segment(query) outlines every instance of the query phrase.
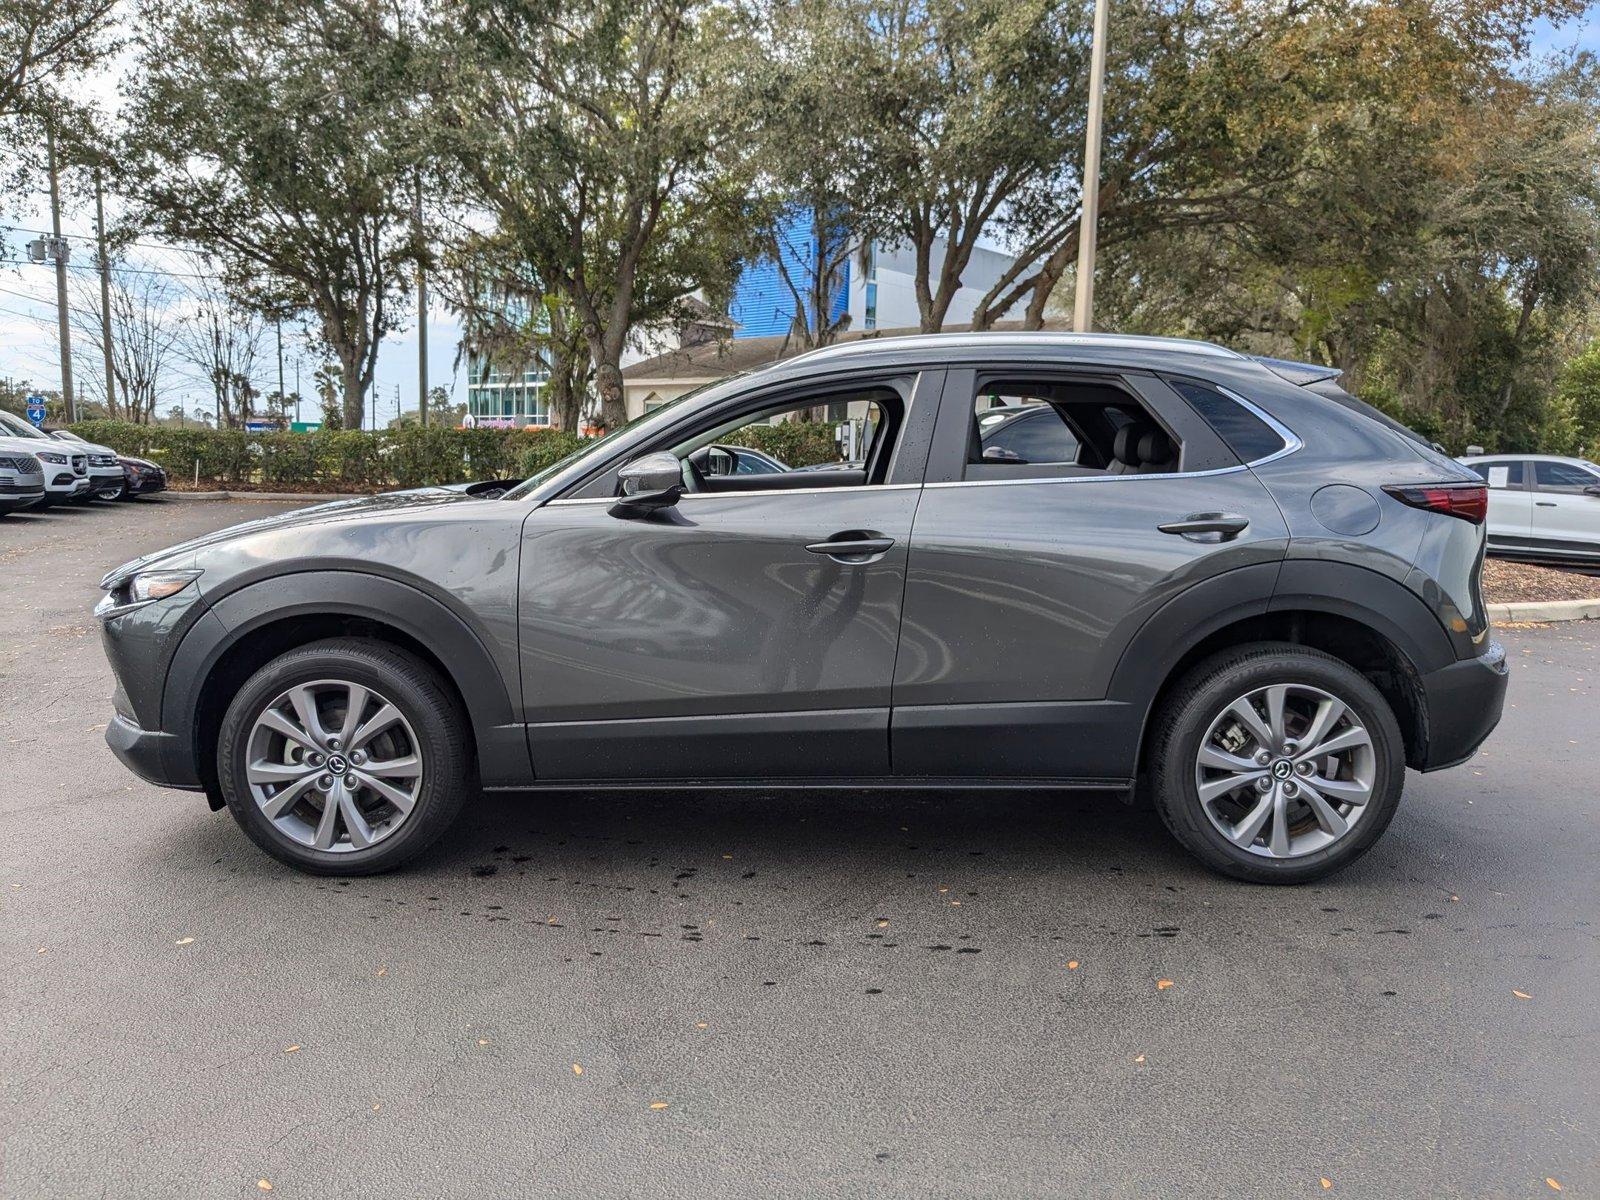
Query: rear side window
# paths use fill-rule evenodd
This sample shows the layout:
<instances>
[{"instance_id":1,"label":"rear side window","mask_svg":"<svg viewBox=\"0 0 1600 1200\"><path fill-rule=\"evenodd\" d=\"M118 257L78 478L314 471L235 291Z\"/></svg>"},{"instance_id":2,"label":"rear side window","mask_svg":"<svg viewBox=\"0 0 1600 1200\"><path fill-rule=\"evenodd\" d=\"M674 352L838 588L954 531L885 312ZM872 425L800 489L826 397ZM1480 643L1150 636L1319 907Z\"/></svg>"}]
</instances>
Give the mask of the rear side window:
<instances>
[{"instance_id":1,"label":"rear side window","mask_svg":"<svg viewBox=\"0 0 1600 1200\"><path fill-rule=\"evenodd\" d=\"M1189 380L1167 379L1168 383L1189 403L1238 457L1246 463L1266 457L1283 449L1286 443L1273 429L1240 404L1214 389Z\"/></svg>"},{"instance_id":2,"label":"rear side window","mask_svg":"<svg viewBox=\"0 0 1600 1200\"><path fill-rule=\"evenodd\" d=\"M1598 481L1586 470L1567 463L1544 461L1534 462L1535 482L1540 487L1583 488L1594 484Z\"/></svg>"}]
</instances>

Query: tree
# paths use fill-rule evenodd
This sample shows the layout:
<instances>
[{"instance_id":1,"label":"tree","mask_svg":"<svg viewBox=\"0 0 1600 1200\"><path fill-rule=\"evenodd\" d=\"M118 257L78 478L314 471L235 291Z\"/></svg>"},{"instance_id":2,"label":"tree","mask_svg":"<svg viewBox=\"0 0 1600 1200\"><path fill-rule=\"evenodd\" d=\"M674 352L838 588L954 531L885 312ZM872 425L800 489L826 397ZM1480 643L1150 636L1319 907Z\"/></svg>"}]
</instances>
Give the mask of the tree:
<instances>
[{"instance_id":1,"label":"tree","mask_svg":"<svg viewBox=\"0 0 1600 1200\"><path fill-rule=\"evenodd\" d=\"M139 218L169 238L196 245L225 264L236 289L256 286L260 303L308 312L329 352L340 364L342 422L359 428L382 337L400 326L396 303L417 253L404 183L411 180L420 151L415 118L415 46L401 10L374 0L145 0L137 70L130 85L124 186L136 200Z\"/></svg>"},{"instance_id":2,"label":"tree","mask_svg":"<svg viewBox=\"0 0 1600 1200\"><path fill-rule=\"evenodd\" d=\"M153 419L172 366L179 326L175 289L164 274L118 263L111 268L109 294L114 394L106 394L104 375L96 371L85 372L80 384L86 399L103 405L107 417L147 424ZM98 281L80 277L73 285L69 307L70 320L77 337L91 348L96 362L104 355L104 338Z\"/></svg>"},{"instance_id":3,"label":"tree","mask_svg":"<svg viewBox=\"0 0 1600 1200\"><path fill-rule=\"evenodd\" d=\"M180 356L195 369L212 390L219 426L234 428L253 417L253 402L258 393L254 381L266 320L223 288L208 282L198 287L193 310L181 321L177 346Z\"/></svg>"},{"instance_id":4,"label":"tree","mask_svg":"<svg viewBox=\"0 0 1600 1200\"><path fill-rule=\"evenodd\" d=\"M438 40L451 68L438 90L452 158L466 186L466 202L486 209L544 290L570 306L594 369L603 423L612 429L626 421L620 359L633 329L668 319L692 290L726 291L737 263L726 249L735 211L731 165L741 145L750 114L735 102L733 82L744 67L739 11L704 0L469 0L449 8Z\"/></svg>"}]
</instances>

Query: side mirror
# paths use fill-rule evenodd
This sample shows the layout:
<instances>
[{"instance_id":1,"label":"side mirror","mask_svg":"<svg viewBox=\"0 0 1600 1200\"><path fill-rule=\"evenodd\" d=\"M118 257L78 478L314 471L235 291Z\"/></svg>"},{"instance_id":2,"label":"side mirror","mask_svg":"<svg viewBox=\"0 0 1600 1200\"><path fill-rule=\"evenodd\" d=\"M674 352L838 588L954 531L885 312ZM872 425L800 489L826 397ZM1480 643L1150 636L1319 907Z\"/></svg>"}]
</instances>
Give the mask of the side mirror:
<instances>
[{"instance_id":1,"label":"side mirror","mask_svg":"<svg viewBox=\"0 0 1600 1200\"><path fill-rule=\"evenodd\" d=\"M1600 497L1600 484L1593 484L1584 488L1584 494L1596 497Z\"/></svg>"},{"instance_id":2,"label":"side mirror","mask_svg":"<svg viewBox=\"0 0 1600 1200\"><path fill-rule=\"evenodd\" d=\"M638 518L657 510L675 505L683 493L681 464L677 457L669 452L662 451L645 455L624 465L618 472L622 495L609 510L611 515L621 518Z\"/></svg>"},{"instance_id":3,"label":"side mirror","mask_svg":"<svg viewBox=\"0 0 1600 1200\"><path fill-rule=\"evenodd\" d=\"M735 453L721 446L714 445L709 447L705 460L705 474L712 476L730 476L737 473L738 461Z\"/></svg>"}]
</instances>

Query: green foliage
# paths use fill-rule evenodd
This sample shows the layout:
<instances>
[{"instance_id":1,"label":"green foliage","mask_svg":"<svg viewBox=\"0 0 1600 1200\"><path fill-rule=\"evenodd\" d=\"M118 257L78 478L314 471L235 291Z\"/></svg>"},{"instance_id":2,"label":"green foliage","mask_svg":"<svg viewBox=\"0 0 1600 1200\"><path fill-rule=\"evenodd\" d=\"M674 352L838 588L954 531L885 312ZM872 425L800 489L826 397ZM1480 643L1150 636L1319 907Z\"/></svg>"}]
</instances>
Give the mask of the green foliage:
<instances>
[{"instance_id":1,"label":"green foliage","mask_svg":"<svg viewBox=\"0 0 1600 1200\"><path fill-rule=\"evenodd\" d=\"M498 478L525 477L578 449L584 442L575 435L552 430L461 429L409 424L375 432L333 429L304 432L246 432L238 430L142 425L119 421L85 421L71 427L80 437L164 465L178 480L191 480L198 460L201 480L218 484L358 491L425 486Z\"/></svg>"},{"instance_id":2,"label":"green foliage","mask_svg":"<svg viewBox=\"0 0 1600 1200\"><path fill-rule=\"evenodd\" d=\"M1564 365L1554 400L1563 407L1561 422L1570 421L1575 443L1571 450L1551 451L1558 453L1576 453L1579 446L1590 459L1600 457L1600 339L1596 339Z\"/></svg>"},{"instance_id":3,"label":"green foliage","mask_svg":"<svg viewBox=\"0 0 1600 1200\"><path fill-rule=\"evenodd\" d=\"M839 457L838 446L835 440L836 423L827 421L786 421L775 425L763 424L748 425L721 439L721 444L749 447L763 452L792 468L837 462Z\"/></svg>"}]
</instances>

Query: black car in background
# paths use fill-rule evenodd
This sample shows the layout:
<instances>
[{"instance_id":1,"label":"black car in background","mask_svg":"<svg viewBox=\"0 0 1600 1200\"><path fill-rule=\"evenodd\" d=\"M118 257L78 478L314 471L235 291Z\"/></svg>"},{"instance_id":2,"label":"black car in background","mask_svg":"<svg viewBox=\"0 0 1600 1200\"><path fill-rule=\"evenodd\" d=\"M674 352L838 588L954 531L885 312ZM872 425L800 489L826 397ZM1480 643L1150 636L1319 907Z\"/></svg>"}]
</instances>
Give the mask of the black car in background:
<instances>
[{"instance_id":1,"label":"black car in background","mask_svg":"<svg viewBox=\"0 0 1600 1200\"><path fill-rule=\"evenodd\" d=\"M1148 796L1176 839L1213 868L1253 882L1303 883L1350 864L1377 840L1398 807L1406 767L1433 771L1469 760L1500 718L1508 671L1481 598L1486 483L1337 386L1333 369L1255 360L1215 345L1141 337L995 333L862 340L802 355L669 403L495 498L435 489L327 505L215 532L111 571L98 612L118 687L106 740L127 765L152 782L202 791L268 853L308 871L352 875L391 869L433 842L477 790L741 788L848 787L994 788L1113 791ZM852 460L750 475L713 470L704 451L824 409L870 432Z\"/></svg>"},{"instance_id":2,"label":"black car in background","mask_svg":"<svg viewBox=\"0 0 1600 1200\"><path fill-rule=\"evenodd\" d=\"M140 496L165 491L167 486L167 473L161 466L147 460L126 456L119 456L118 461L123 471L125 486L121 499L132 499Z\"/></svg>"}]
</instances>

